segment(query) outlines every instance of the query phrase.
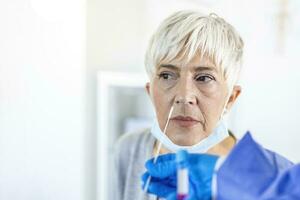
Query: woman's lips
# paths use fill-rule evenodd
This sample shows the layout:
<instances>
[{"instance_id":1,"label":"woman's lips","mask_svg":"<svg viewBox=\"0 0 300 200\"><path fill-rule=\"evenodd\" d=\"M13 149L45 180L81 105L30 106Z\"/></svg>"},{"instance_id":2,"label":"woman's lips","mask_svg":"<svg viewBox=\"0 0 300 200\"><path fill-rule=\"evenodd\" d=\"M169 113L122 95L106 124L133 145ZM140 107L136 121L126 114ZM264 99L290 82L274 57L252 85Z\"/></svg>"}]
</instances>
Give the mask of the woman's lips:
<instances>
[{"instance_id":1,"label":"woman's lips","mask_svg":"<svg viewBox=\"0 0 300 200\"><path fill-rule=\"evenodd\" d=\"M178 116L171 118L171 120L180 126L185 127L190 127L196 125L198 122L199 124L199 121L191 117L185 116Z\"/></svg>"}]
</instances>

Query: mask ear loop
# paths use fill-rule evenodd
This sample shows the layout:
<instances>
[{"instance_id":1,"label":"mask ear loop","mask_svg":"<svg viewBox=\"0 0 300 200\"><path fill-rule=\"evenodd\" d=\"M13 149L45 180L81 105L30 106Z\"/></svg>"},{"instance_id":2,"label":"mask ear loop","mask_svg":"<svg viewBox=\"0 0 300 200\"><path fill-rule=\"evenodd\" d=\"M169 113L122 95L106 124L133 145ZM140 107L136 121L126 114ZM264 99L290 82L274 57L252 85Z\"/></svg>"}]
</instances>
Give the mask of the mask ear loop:
<instances>
[{"instance_id":1,"label":"mask ear loop","mask_svg":"<svg viewBox=\"0 0 300 200\"><path fill-rule=\"evenodd\" d=\"M226 98L225 104L223 108L222 112L220 116L220 120L223 119L224 115L227 114L228 110L226 107L231 96L231 94L233 90L232 88L229 94L228 92L228 96Z\"/></svg>"},{"instance_id":2,"label":"mask ear loop","mask_svg":"<svg viewBox=\"0 0 300 200\"><path fill-rule=\"evenodd\" d=\"M172 115L174 109L174 105L172 105L171 109L170 109L166 124L164 128L164 129L163 133L166 134L166 131L169 124L170 119ZM162 146L162 144L159 140L158 145L158 147L154 156L153 164L154 162L154 165L157 161L158 156ZM147 191L151 180L151 176L150 175L147 179L146 183L143 189L144 193L148 192Z\"/></svg>"}]
</instances>

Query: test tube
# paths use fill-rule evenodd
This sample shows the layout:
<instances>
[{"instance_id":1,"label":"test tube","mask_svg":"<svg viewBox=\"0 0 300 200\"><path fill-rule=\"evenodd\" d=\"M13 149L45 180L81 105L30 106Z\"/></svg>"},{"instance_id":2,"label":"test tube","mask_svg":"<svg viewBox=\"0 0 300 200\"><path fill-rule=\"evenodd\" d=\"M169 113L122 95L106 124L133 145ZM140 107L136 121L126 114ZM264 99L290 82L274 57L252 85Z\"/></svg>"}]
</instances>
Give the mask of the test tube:
<instances>
[{"instance_id":1,"label":"test tube","mask_svg":"<svg viewBox=\"0 0 300 200\"><path fill-rule=\"evenodd\" d=\"M177 200L185 200L188 198L189 182L188 171L187 164L187 160L188 154L186 150L179 150L176 155L177 171Z\"/></svg>"}]
</instances>

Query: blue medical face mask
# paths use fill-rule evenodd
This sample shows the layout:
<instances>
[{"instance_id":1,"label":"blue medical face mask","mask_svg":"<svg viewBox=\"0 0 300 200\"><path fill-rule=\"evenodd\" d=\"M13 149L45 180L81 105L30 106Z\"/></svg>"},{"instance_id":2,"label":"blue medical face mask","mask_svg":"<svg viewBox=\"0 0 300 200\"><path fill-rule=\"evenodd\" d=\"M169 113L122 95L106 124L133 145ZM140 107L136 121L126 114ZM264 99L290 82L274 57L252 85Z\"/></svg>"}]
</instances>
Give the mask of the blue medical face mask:
<instances>
[{"instance_id":1,"label":"blue medical face mask","mask_svg":"<svg viewBox=\"0 0 300 200\"><path fill-rule=\"evenodd\" d=\"M211 148L219 143L227 137L229 136L228 130L226 124L223 119L223 118L220 119L212 133L207 137L196 144L191 146L181 146L174 143L162 132L160 128L158 122L156 117L152 126L151 131L152 135L158 140L169 150L173 152L176 152L181 149L184 149L191 153L204 153L208 151Z\"/></svg>"}]
</instances>

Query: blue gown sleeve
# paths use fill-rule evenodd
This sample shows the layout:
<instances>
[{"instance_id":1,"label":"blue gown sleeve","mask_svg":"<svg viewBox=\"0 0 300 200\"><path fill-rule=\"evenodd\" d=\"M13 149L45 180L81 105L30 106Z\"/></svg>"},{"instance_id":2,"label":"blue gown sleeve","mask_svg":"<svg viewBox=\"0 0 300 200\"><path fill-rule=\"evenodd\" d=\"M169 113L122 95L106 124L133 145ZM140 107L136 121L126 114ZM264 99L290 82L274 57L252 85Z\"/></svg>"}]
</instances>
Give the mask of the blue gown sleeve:
<instances>
[{"instance_id":1,"label":"blue gown sleeve","mask_svg":"<svg viewBox=\"0 0 300 200\"><path fill-rule=\"evenodd\" d=\"M276 187L275 184L280 182L280 177L284 177L284 175L293 165L292 163L283 157L271 151L265 149L253 140L250 133L247 133L238 143L233 149L217 172L216 197L217 200L233 200L237 199L258 200L266 199L280 193L280 186Z\"/></svg>"},{"instance_id":2,"label":"blue gown sleeve","mask_svg":"<svg viewBox=\"0 0 300 200\"><path fill-rule=\"evenodd\" d=\"M298 164L286 169L286 170L280 173L279 174L267 190L264 195L261 199L270 200L299 200L300 198L300 164Z\"/></svg>"}]
</instances>

